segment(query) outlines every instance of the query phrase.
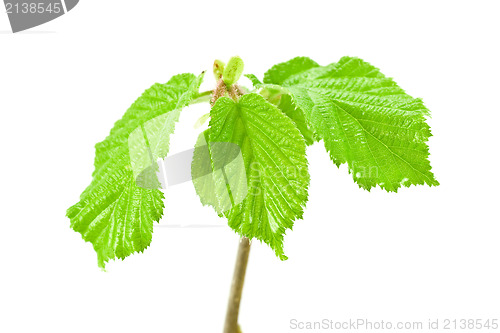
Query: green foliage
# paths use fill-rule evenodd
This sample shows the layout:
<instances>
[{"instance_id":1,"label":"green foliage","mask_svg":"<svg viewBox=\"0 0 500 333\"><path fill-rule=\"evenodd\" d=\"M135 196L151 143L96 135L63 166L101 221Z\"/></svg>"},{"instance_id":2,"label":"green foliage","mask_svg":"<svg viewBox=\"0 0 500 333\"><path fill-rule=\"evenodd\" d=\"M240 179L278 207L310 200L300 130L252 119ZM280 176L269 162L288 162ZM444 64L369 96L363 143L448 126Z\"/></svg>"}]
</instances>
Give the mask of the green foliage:
<instances>
[{"instance_id":1,"label":"green foliage","mask_svg":"<svg viewBox=\"0 0 500 333\"><path fill-rule=\"evenodd\" d=\"M307 192L309 177L305 152L306 148L304 139L292 121L276 107L257 94L252 93L242 96L237 103L228 97L221 97L212 108L211 113L210 127L207 134L209 146L213 143L232 143L240 147L243 160L240 170L245 171L244 178L248 187L248 192L242 199L239 185L242 178L240 171L231 171L229 178L234 178L234 186L225 187L224 177L217 177L214 188L222 197L226 192L231 201L230 208L223 212L228 219L229 226L241 235L251 239L256 238L269 244L280 258L285 259L283 248L283 236L286 229L291 229L295 219L302 217L303 209L307 200ZM212 164L216 170L214 160L226 157L226 153L215 153L211 147Z\"/></svg>"},{"instance_id":2,"label":"green foliage","mask_svg":"<svg viewBox=\"0 0 500 333\"><path fill-rule=\"evenodd\" d=\"M209 128L200 134L195 148L191 169L193 183L202 203L213 207L217 214L228 219L229 226L240 235L267 243L280 259L284 259L283 238L287 229L292 229L294 221L301 218L307 200L309 179L306 146L322 140L333 163L339 166L345 162L356 183L362 188L369 190L377 185L388 191L396 191L402 186L424 184L435 186L439 184L431 172L427 142L432 133L426 122L429 112L420 99L411 97L390 78L385 77L377 68L358 58L344 57L338 62L323 67L307 57L298 57L274 66L265 73L263 83L254 75L247 74L255 89L251 93L236 83L243 72L243 61L238 57L232 57L226 66L220 59L214 63L214 76L223 79L212 92L198 93L202 77L186 74L174 76L167 84L156 84L144 93L115 125L107 138L96 146L95 169L92 182L82 194L79 202L68 209L67 214L71 221L71 227L95 247L101 268L111 259L124 258L134 252L142 252L151 242L153 221L159 221L163 212L163 196L157 176L156 160L167 156L170 138L182 108L191 103L211 100L212 109L197 122L197 128L210 117Z\"/></svg>"},{"instance_id":3,"label":"green foliage","mask_svg":"<svg viewBox=\"0 0 500 333\"><path fill-rule=\"evenodd\" d=\"M278 105L277 105L280 110L293 121L303 136L306 141L307 145L313 144L315 140L313 131L309 127L302 110L294 104L290 95L283 95L279 100Z\"/></svg>"},{"instance_id":4,"label":"green foliage","mask_svg":"<svg viewBox=\"0 0 500 333\"><path fill-rule=\"evenodd\" d=\"M296 57L287 62L278 64L274 66L265 73L264 78L264 83L269 84L282 85L288 79L292 76L302 73L313 68L319 67L319 65L315 62L309 58L305 57Z\"/></svg>"},{"instance_id":5,"label":"green foliage","mask_svg":"<svg viewBox=\"0 0 500 333\"><path fill-rule=\"evenodd\" d=\"M196 191L203 205L208 205L214 208L218 215L222 217L224 212L228 211L233 206L243 201L247 195L248 190L245 163L240 148L237 144L230 142L211 142L209 136L211 130L209 129L200 134L197 141L194 152L191 167L192 180Z\"/></svg>"},{"instance_id":6,"label":"green foliage","mask_svg":"<svg viewBox=\"0 0 500 333\"><path fill-rule=\"evenodd\" d=\"M273 67L266 73L264 83L279 83L287 90L296 106L301 109L311 130L323 140L333 162L337 165L347 162L354 179L359 186L368 190L377 185L389 191L396 191L402 185L407 186L420 184L439 185L432 172L428 157L428 148L426 143L431 134L429 126L425 123L425 117L430 113L421 100L411 97L390 78L385 77L377 68L357 58L344 57L337 63L322 67L315 66L313 61L306 58L296 58Z\"/></svg>"},{"instance_id":7,"label":"green foliage","mask_svg":"<svg viewBox=\"0 0 500 333\"><path fill-rule=\"evenodd\" d=\"M263 84L262 83L254 74L245 74L244 76L248 78L252 83L255 88L260 88L258 87Z\"/></svg>"},{"instance_id":8,"label":"green foliage","mask_svg":"<svg viewBox=\"0 0 500 333\"><path fill-rule=\"evenodd\" d=\"M133 168L129 145L129 139L140 129L148 126L148 120L158 125L154 119L173 113L173 117L161 118L167 121L157 129L163 134L164 139L151 141L151 150L156 157L164 157L168 151L168 138L173 130L173 123L177 120L179 110L190 102L198 91L202 79L191 74L182 74L173 77L165 84L156 84L144 92L127 111L121 120L117 121L110 134L106 139L96 145L95 169L92 182L82 194L79 202L67 210L67 215L70 219L72 228L81 234L84 240L92 243L98 257L99 266L104 268L106 262L115 258L123 259L134 252L141 252L148 247L151 241L154 221L159 221L163 213L163 193L158 189L146 189L137 186ZM149 138L156 139L154 135Z\"/></svg>"}]
</instances>

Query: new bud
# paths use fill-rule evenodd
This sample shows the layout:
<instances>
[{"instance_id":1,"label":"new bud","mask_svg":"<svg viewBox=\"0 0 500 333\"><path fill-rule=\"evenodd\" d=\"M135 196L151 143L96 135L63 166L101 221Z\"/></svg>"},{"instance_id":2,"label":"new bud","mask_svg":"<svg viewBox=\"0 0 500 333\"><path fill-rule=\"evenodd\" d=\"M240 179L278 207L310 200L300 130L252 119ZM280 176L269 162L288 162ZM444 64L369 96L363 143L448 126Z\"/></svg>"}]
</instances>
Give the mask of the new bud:
<instances>
[{"instance_id":1,"label":"new bud","mask_svg":"<svg viewBox=\"0 0 500 333\"><path fill-rule=\"evenodd\" d=\"M243 72L244 66L243 60L238 56L233 56L228 62L223 71L223 79L224 83L228 86L230 86L234 84L238 81L241 76Z\"/></svg>"},{"instance_id":2,"label":"new bud","mask_svg":"<svg viewBox=\"0 0 500 333\"><path fill-rule=\"evenodd\" d=\"M213 66L213 73L216 81L220 80L222 78L225 66L225 63L220 60L215 60Z\"/></svg>"}]
</instances>

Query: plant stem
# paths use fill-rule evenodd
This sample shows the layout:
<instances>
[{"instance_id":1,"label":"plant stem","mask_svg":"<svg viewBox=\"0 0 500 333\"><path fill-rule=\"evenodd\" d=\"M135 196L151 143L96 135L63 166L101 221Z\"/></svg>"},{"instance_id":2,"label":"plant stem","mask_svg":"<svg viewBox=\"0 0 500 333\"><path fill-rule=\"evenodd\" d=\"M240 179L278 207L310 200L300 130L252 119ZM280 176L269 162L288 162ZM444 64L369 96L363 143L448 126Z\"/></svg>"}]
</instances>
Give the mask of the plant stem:
<instances>
[{"instance_id":1,"label":"plant stem","mask_svg":"<svg viewBox=\"0 0 500 333\"><path fill-rule=\"evenodd\" d=\"M212 91L203 91L205 92L198 93L194 98L189 104L195 104L199 103L206 102L210 101L211 97Z\"/></svg>"},{"instance_id":2,"label":"plant stem","mask_svg":"<svg viewBox=\"0 0 500 333\"><path fill-rule=\"evenodd\" d=\"M239 310L244 281L250 250L250 243L248 238L242 236L239 246L236 261L230 293L224 328L224 333L235 333L240 332L238 325L238 320Z\"/></svg>"}]
</instances>

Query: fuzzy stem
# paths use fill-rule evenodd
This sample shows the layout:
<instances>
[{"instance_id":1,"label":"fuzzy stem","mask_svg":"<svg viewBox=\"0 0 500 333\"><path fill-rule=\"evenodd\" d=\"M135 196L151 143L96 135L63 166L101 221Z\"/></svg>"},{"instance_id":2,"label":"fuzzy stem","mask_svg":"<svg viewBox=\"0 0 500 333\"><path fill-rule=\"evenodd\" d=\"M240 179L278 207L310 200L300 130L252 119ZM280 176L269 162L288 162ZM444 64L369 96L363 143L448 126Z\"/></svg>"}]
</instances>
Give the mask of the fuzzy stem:
<instances>
[{"instance_id":1,"label":"fuzzy stem","mask_svg":"<svg viewBox=\"0 0 500 333\"><path fill-rule=\"evenodd\" d=\"M243 287L250 249L250 243L248 238L242 237L239 245L235 267L230 292L224 328L224 333L235 333L240 332L238 325L238 320L239 310Z\"/></svg>"}]
</instances>

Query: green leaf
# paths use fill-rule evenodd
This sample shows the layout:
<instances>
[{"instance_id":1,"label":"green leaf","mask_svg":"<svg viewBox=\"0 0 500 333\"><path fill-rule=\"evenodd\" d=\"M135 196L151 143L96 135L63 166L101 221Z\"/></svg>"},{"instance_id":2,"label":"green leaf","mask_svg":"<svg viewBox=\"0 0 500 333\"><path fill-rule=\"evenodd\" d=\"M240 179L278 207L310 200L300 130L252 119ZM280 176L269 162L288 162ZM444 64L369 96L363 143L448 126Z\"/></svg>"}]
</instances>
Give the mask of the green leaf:
<instances>
[{"instance_id":1,"label":"green leaf","mask_svg":"<svg viewBox=\"0 0 500 333\"><path fill-rule=\"evenodd\" d=\"M264 83L271 84L282 85L286 80L295 75L319 66L316 62L309 58L305 57L296 57L286 62L278 64L274 66L265 73L264 78Z\"/></svg>"},{"instance_id":2,"label":"green leaf","mask_svg":"<svg viewBox=\"0 0 500 333\"><path fill-rule=\"evenodd\" d=\"M166 84L156 84L147 90L143 94L127 111L121 120L117 121L107 138L96 145L95 169L92 182L80 197L80 201L67 210L67 215L70 219L72 228L81 234L84 240L92 243L98 257L99 266L103 268L110 259L119 258L123 259L134 252L141 252L149 246L152 238L153 221L159 221L163 213L163 193L158 189L160 184L156 176L156 159L165 157L168 152L170 135L173 131L181 109L187 105L197 93L203 76L196 77L192 74L181 74L171 78Z\"/></svg>"},{"instance_id":3,"label":"green leaf","mask_svg":"<svg viewBox=\"0 0 500 333\"><path fill-rule=\"evenodd\" d=\"M195 190L199 197L203 205L212 206L220 217L225 210L230 209L229 193L221 190L219 194L216 190L216 183L209 147L207 143L209 130L208 129L199 134L193 153L193 158L191 166L191 176Z\"/></svg>"},{"instance_id":4,"label":"green leaf","mask_svg":"<svg viewBox=\"0 0 500 333\"><path fill-rule=\"evenodd\" d=\"M311 145L315 142L314 133L309 127L304 114L302 110L294 104L289 94L281 96L280 100L277 106L284 114L294 121L295 124L303 136L305 140L307 145Z\"/></svg>"},{"instance_id":5,"label":"green leaf","mask_svg":"<svg viewBox=\"0 0 500 333\"><path fill-rule=\"evenodd\" d=\"M303 110L307 122L315 133L323 140L332 160L337 165L347 162L349 166L349 171L359 186L368 190L377 185L388 191L396 191L402 185L407 186L420 184L439 185L431 171L427 142L431 135L430 128L425 122L429 112L421 100L409 96L390 78L385 77L377 68L358 58L344 57L337 63L322 67L314 67L300 71L293 67L291 71L292 75L286 75L281 70L282 85L291 95L294 103ZM276 68L285 68L283 63L272 68L267 76L275 76Z\"/></svg>"},{"instance_id":6,"label":"green leaf","mask_svg":"<svg viewBox=\"0 0 500 333\"><path fill-rule=\"evenodd\" d=\"M243 163L240 167L247 185L248 192L245 196L238 185L243 179L241 172L231 171L224 177L216 177L215 182L218 191L230 193L231 207L224 211L230 227L242 236L258 239L268 244L282 260L286 259L283 249L283 239L286 229L291 229L295 220L302 218L303 208L306 204L309 179L308 167L305 153L306 147L304 139L293 122L276 107L257 94L252 93L242 96L237 102L225 97L219 98L211 111L211 119L208 131L208 140L212 163L212 167L225 164L216 161L224 158L228 154L214 152L214 143L234 143L241 149ZM231 182L230 178L236 178L231 181L237 186L230 186Z\"/></svg>"},{"instance_id":7,"label":"green leaf","mask_svg":"<svg viewBox=\"0 0 500 333\"><path fill-rule=\"evenodd\" d=\"M194 151L191 169L191 173L193 184L202 204L212 206L221 218L223 213L231 209L231 207L242 202L248 193L247 182L244 162L240 147L236 144L229 142L209 142L209 129L199 135Z\"/></svg>"},{"instance_id":8,"label":"green leaf","mask_svg":"<svg viewBox=\"0 0 500 333\"><path fill-rule=\"evenodd\" d=\"M299 130L306 140L307 145L311 145L315 140L314 133L309 127L306 121L302 110L294 104L290 96L286 94L287 92L280 86L271 83L263 84L254 74L245 74L245 76L251 80L255 89L260 89L259 93L269 102L277 106L285 114L292 119Z\"/></svg>"},{"instance_id":9,"label":"green leaf","mask_svg":"<svg viewBox=\"0 0 500 333\"><path fill-rule=\"evenodd\" d=\"M262 83L254 74L244 74L244 76L248 78L252 83L254 87L255 88L259 88L259 86L263 84Z\"/></svg>"}]
</instances>

